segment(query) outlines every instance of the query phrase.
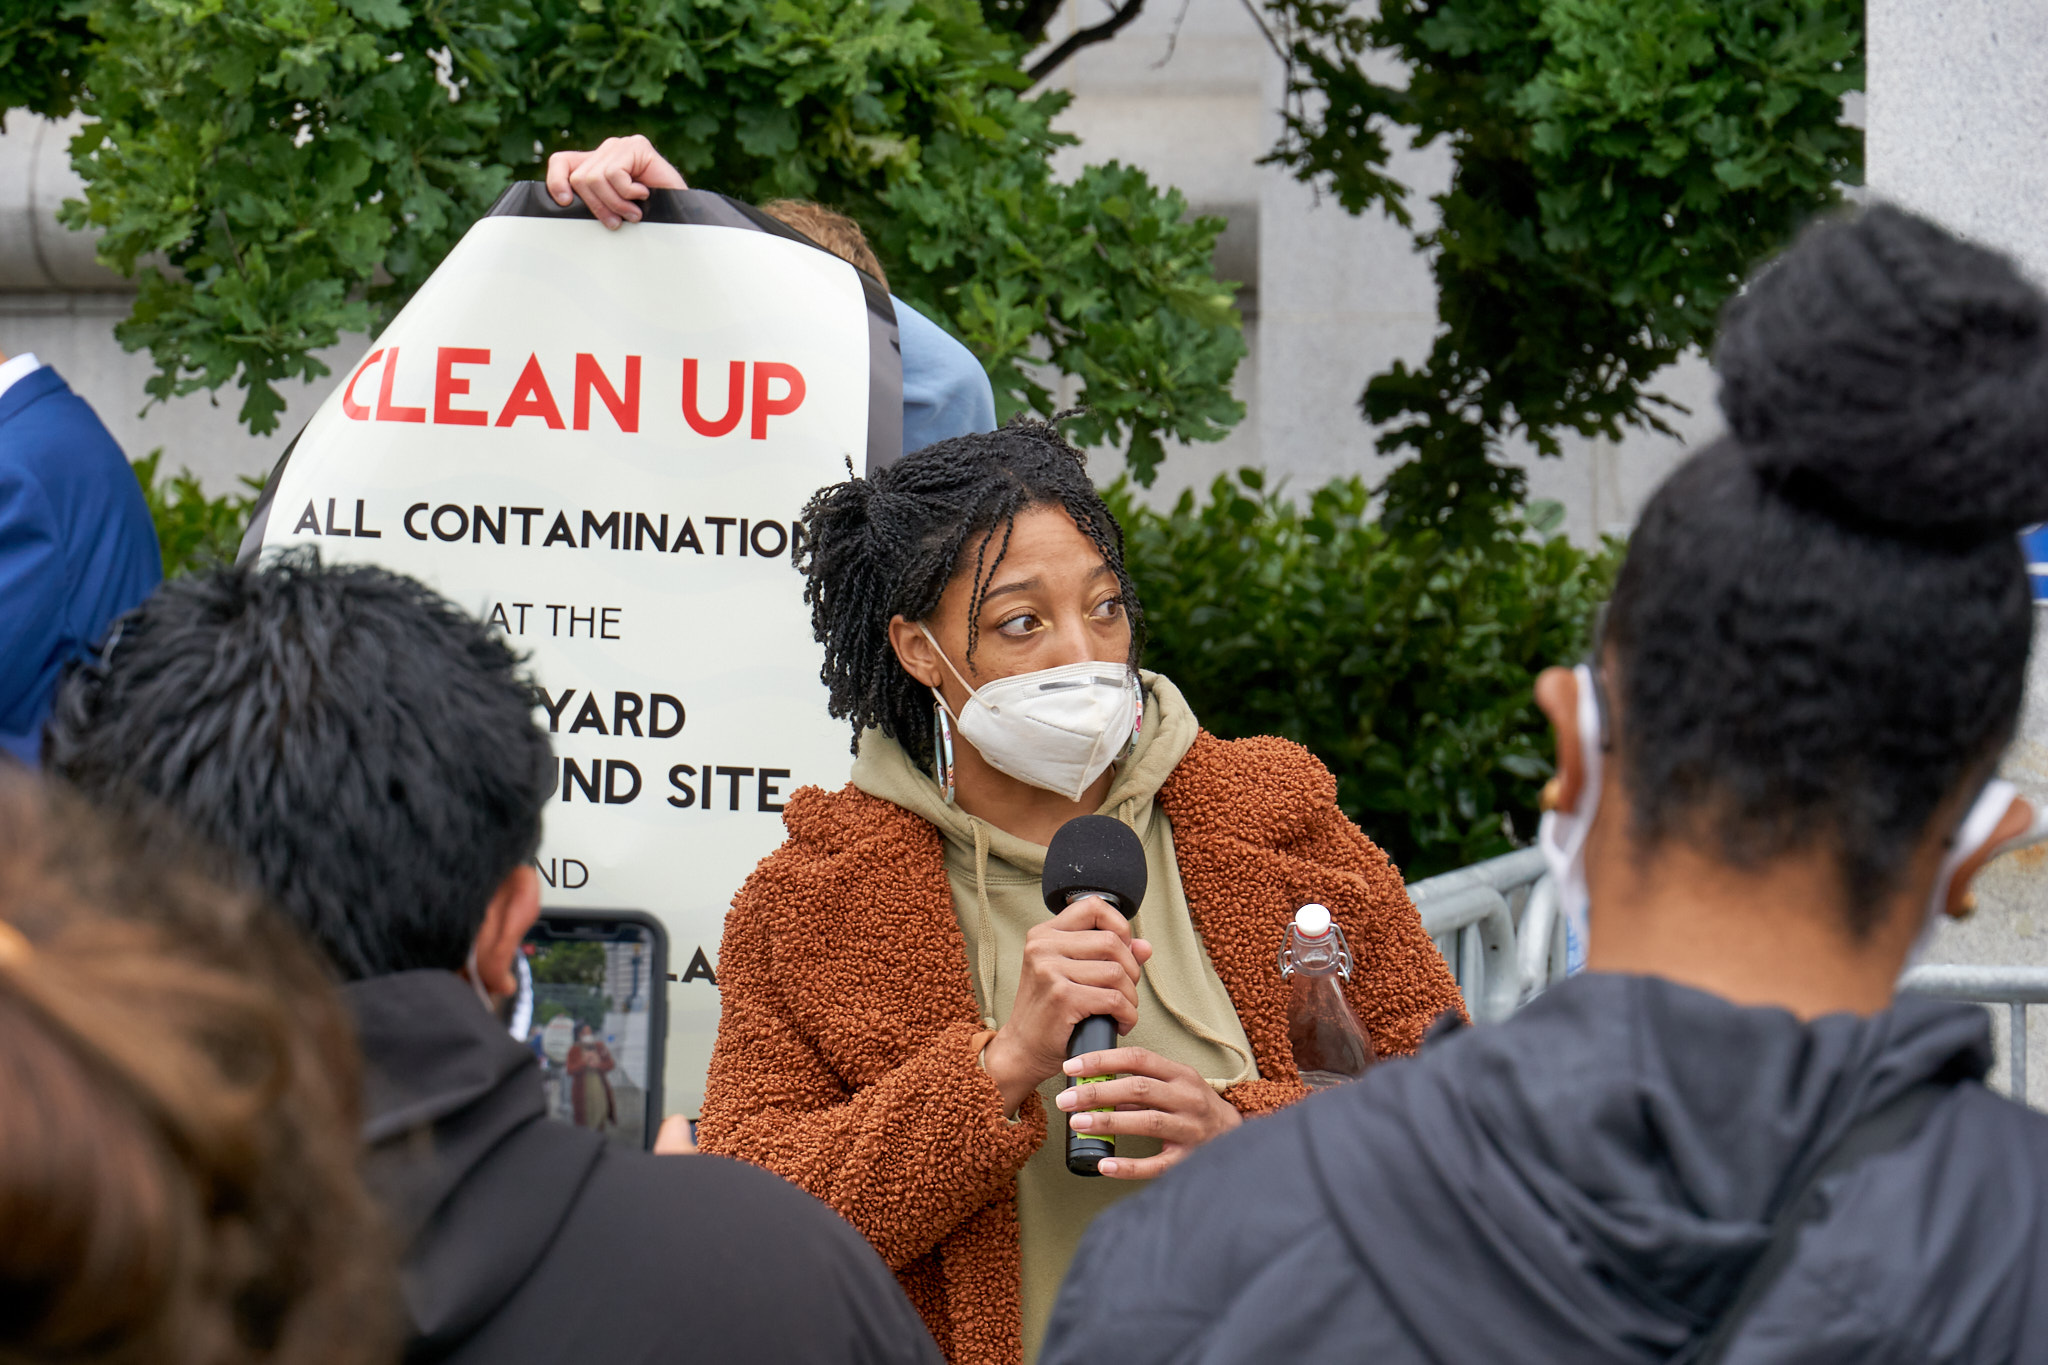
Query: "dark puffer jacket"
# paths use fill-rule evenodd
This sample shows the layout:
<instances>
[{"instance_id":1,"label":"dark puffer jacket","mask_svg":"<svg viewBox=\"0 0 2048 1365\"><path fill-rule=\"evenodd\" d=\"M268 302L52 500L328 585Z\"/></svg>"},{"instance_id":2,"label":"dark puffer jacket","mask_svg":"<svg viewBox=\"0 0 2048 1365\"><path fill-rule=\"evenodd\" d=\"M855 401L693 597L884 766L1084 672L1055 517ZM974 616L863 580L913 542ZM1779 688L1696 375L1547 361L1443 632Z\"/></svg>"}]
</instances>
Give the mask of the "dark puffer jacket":
<instances>
[{"instance_id":1,"label":"dark puffer jacket","mask_svg":"<svg viewBox=\"0 0 2048 1365\"><path fill-rule=\"evenodd\" d=\"M654 1157L546 1118L536 1058L483 1011L467 984L449 972L414 971L355 982L345 989L359 1026L366 1065L367 1175L403 1246L402 1285L411 1328L406 1360L504 1365L654 1365L703 1361L939 1365L938 1350L888 1271L854 1229L810 1196L745 1163L710 1156Z\"/></svg>"},{"instance_id":2,"label":"dark puffer jacket","mask_svg":"<svg viewBox=\"0 0 2048 1365\"><path fill-rule=\"evenodd\" d=\"M1462 1032L1211 1144L1146 1192L1105 1213L1085 1238L1050 1325L1043 1365L1360 1361L1381 1365L1472 1361L1664 1362L1711 1329L1768 1241L1770 1210L1856 1119L1926 1081L1946 1088L1910 1139L1820 1182L1821 1209L1734 1339L1728 1364L2048 1361L2048 1118L1993 1096L1980 1082L1992 1055L1981 1009L1908 999L1869 1019L1837 1014L1804 1024L1781 1010L1742 1007L1653 978L1586 975L1549 992L1507 1025Z\"/></svg>"}]
</instances>

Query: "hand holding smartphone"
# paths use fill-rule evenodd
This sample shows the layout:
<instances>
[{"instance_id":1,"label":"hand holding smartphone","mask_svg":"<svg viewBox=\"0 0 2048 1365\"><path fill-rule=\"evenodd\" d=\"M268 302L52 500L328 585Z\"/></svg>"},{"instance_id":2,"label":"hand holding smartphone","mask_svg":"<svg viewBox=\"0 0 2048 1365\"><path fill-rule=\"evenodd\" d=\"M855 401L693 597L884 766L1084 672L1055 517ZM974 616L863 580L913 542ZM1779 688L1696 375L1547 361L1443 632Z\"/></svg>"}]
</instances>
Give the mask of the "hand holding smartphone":
<instances>
[{"instance_id":1,"label":"hand holding smartphone","mask_svg":"<svg viewBox=\"0 0 2048 1365\"><path fill-rule=\"evenodd\" d=\"M615 1141L643 1149L652 1148L663 1123L662 1086L666 1032L667 936L659 921L642 911L545 909L526 939L514 968L521 985L507 1021L514 1037L532 1049L540 1066L549 1119L593 1130Z\"/></svg>"}]
</instances>

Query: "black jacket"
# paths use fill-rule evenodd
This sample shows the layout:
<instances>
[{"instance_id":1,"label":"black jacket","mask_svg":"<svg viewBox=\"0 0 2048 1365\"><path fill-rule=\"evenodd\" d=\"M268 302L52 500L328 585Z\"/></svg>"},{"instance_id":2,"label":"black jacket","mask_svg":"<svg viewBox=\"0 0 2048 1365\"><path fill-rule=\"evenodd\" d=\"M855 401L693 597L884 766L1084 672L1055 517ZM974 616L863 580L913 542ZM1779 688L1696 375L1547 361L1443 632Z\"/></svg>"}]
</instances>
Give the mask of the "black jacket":
<instances>
[{"instance_id":1,"label":"black jacket","mask_svg":"<svg viewBox=\"0 0 2048 1365\"><path fill-rule=\"evenodd\" d=\"M356 982L347 988L367 1062L367 1174L404 1244L403 1289L413 1328L407 1360L614 1365L672 1361L939 1363L938 1351L889 1270L853 1228L812 1197L757 1167L713 1156L653 1157L546 1118L536 1058L484 1012L467 984L448 972L420 971Z\"/></svg>"},{"instance_id":2,"label":"black jacket","mask_svg":"<svg viewBox=\"0 0 2048 1365\"><path fill-rule=\"evenodd\" d=\"M1261 1362L1662 1362L1710 1328L1767 1242L1770 1210L1855 1119L1928 1078L1948 1086L1912 1138L1821 1183L1826 1205L1734 1341L1730 1363L2048 1361L2048 1119L1994 1096L1980 1084L1991 1052L1982 1009L1907 999L1871 1019L1833 1015L1805 1025L1780 1009L1748 1009L1656 979L1587 975L1553 989L1505 1025L1460 1032L1209 1145L1147 1192L1102 1214L1084 1240L1052 1319L1041 1365Z\"/></svg>"}]
</instances>

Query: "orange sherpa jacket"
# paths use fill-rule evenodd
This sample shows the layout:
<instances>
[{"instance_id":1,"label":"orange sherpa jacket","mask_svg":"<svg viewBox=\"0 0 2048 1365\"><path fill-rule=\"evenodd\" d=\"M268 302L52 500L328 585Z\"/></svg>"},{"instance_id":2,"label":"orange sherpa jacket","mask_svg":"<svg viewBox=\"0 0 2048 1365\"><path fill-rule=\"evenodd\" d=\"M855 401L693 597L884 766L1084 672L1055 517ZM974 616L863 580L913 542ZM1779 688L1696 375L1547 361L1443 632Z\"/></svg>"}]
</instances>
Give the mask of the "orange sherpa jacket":
<instances>
[{"instance_id":1,"label":"orange sherpa jacket","mask_svg":"<svg viewBox=\"0 0 2048 1365\"><path fill-rule=\"evenodd\" d=\"M917 816L849 785L834 794L810 787L791 794L784 815L789 839L748 878L727 917L718 969L723 1008L699 1130L702 1149L762 1164L831 1205L864 1233L891 1267L953 1365L1013 1365L1021 1358L1020 1271L1015 1176L1047 1134L1047 1114L1033 1093L1013 1123L977 1058L986 1041L945 871L940 831ZM1161 790L1191 916L1250 1039L1261 1076L1225 1093L1244 1114L1266 1114L1303 1096L1287 1035L1288 984L1277 974L1276 955L1295 909L1310 900L1327 904L1348 938L1356 966L1346 994L1383 1054L1413 1052L1430 1022L1462 1001L1389 859L1337 808L1334 778L1305 748L1273 737L1226 742L1203 732Z\"/></svg>"}]
</instances>

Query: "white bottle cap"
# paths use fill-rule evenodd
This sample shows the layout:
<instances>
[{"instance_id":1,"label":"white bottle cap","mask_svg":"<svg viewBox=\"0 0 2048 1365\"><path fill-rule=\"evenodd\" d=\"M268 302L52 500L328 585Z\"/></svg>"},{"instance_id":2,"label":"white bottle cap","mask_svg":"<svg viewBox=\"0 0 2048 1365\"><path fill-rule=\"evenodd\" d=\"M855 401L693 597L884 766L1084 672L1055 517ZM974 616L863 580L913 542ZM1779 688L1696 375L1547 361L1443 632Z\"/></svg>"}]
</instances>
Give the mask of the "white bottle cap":
<instances>
[{"instance_id":1,"label":"white bottle cap","mask_svg":"<svg viewBox=\"0 0 2048 1365\"><path fill-rule=\"evenodd\" d=\"M1295 927L1307 938L1320 938L1329 932L1332 922L1331 914L1323 904L1311 903L1299 908L1294 919Z\"/></svg>"}]
</instances>

